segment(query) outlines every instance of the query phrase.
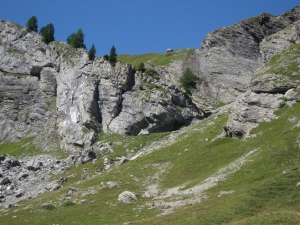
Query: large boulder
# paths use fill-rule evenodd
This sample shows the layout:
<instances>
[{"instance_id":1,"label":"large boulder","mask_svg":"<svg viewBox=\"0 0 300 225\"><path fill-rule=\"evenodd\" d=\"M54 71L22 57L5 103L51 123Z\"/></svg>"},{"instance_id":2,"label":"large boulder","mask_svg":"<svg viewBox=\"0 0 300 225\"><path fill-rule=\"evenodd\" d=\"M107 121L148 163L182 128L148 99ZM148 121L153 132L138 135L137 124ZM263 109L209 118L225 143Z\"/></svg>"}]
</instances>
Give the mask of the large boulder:
<instances>
[{"instance_id":1,"label":"large boulder","mask_svg":"<svg viewBox=\"0 0 300 225\"><path fill-rule=\"evenodd\" d=\"M42 167L43 163L38 159L33 159L29 161L28 161L26 165L27 169L29 170L36 171L40 169Z\"/></svg>"},{"instance_id":2,"label":"large boulder","mask_svg":"<svg viewBox=\"0 0 300 225\"><path fill-rule=\"evenodd\" d=\"M280 99L284 96L281 94L272 94L262 93L258 94L248 90L245 94L241 95L235 102L232 108L232 110L226 125L223 128L223 135L236 138L249 137L250 130L258 126L262 122L267 122L277 117L272 113L284 105L284 101Z\"/></svg>"},{"instance_id":3,"label":"large boulder","mask_svg":"<svg viewBox=\"0 0 300 225\"><path fill-rule=\"evenodd\" d=\"M1 178L0 185L6 185L11 183L11 180L7 177L4 177L2 180Z\"/></svg>"},{"instance_id":4,"label":"large boulder","mask_svg":"<svg viewBox=\"0 0 300 225\"><path fill-rule=\"evenodd\" d=\"M123 192L119 195L118 200L125 203L129 203L133 201L136 201L137 200L137 196L133 193L129 191L125 191Z\"/></svg>"}]
</instances>

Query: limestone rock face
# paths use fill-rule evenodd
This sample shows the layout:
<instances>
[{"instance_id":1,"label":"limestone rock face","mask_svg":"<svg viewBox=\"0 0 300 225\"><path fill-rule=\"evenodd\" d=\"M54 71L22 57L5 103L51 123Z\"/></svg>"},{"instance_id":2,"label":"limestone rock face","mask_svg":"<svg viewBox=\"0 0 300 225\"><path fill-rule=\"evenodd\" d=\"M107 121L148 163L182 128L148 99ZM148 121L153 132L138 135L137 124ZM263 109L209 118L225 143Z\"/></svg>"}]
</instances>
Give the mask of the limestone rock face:
<instances>
[{"instance_id":1,"label":"limestone rock face","mask_svg":"<svg viewBox=\"0 0 300 225\"><path fill-rule=\"evenodd\" d=\"M144 133L175 130L181 126L190 124L194 119L203 119L207 114L199 108L201 100L197 101L195 97L185 96L178 87L179 79L186 67L190 67L194 73L198 75L197 90L206 98L226 102L234 101L241 93L245 93L249 88L257 94L268 92L274 94L284 94L287 90L296 88L300 85L296 74L285 76L275 72L269 63L274 56L280 52L289 51L297 52L295 46L299 41L299 30L300 6L278 17L265 13L259 16L245 20L232 26L219 29L207 35L200 48L194 51L189 49L185 50L185 59L175 61L164 67L153 67L158 71L159 76L150 76L145 73L137 72L132 66L118 63L113 68L103 57L90 61L85 49L75 49L64 43L55 41L48 44L43 43L38 34L9 21L0 21L0 141L17 141L25 137L35 136L34 142L37 147L46 151L53 149L61 148L75 155L93 148L97 135L101 132L134 135ZM248 104L248 98L257 95L247 93L248 97L244 96L240 98L241 104ZM290 61L294 63L300 60L297 55ZM261 66L260 72L253 73ZM289 98L297 98L291 97L293 93L288 93ZM259 104L265 101L263 96ZM151 62L146 67L152 68Z\"/></svg>"},{"instance_id":2,"label":"limestone rock face","mask_svg":"<svg viewBox=\"0 0 300 225\"><path fill-rule=\"evenodd\" d=\"M113 67L103 58L97 58L92 62L84 49L75 49L62 42L52 42L47 45L41 41L41 37L35 32L30 31L10 21L0 21L0 124L2 128L0 135L0 140L15 141L31 136L36 136L34 143L37 147L47 151L59 147L71 153L89 149L96 140L96 136L101 132L101 126L106 133L132 134L136 135L142 130L149 132L172 130L188 124L195 118L202 118L206 115L202 110L195 106L189 98L183 95L180 90L162 80L157 80L143 74L138 75L132 66L118 63Z\"/></svg>"},{"instance_id":3,"label":"limestone rock face","mask_svg":"<svg viewBox=\"0 0 300 225\"><path fill-rule=\"evenodd\" d=\"M137 200L137 196L133 193L129 191L126 191L122 192L119 196L118 200L125 203L129 203L133 201L136 201Z\"/></svg>"},{"instance_id":4,"label":"limestone rock face","mask_svg":"<svg viewBox=\"0 0 300 225\"><path fill-rule=\"evenodd\" d=\"M248 90L245 94L241 95L235 102L233 107L227 123L224 127L224 135L227 136L237 138L248 137L250 130L258 126L260 122L267 122L271 120L276 118L273 112L284 105L284 101L279 99L284 95L280 94L270 94L264 93L258 94Z\"/></svg>"},{"instance_id":5,"label":"limestone rock face","mask_svg":"<svg viewBox=\"0 0 300 225\"><path fill-rule=\"evenodd\" d=\"M265 64L260 68L256 71L254 76L250 83L251 90L258 93L262 92L275 93L284 93L288 90L292 88L296 88L300 83L297 77L298 72L290 68L298 64L300 59L298 51L300 47L300 22L298 21L293 24L285 29L279 32L264 39L261 43L261 50L264 57Z\"/></svg>"},{"instance_id":6,"label":"limestone rock face","mask_svg":"<svg viewBox=\"0 0 300 225\"><path fill-rule=\"evenodd\" d=\"M236 97L247 90L254 73L257 69L263 65L263 59L269 56L261 55L260 44L264 38L280 31L300 17L299 14L300 6L279 17L264 13L259 16L247 19L229 27L224 27L208 34L203 41L199 50L196 51L197 56L195 60L199 60L200 69L199 79L204 87L201 91L203 95L212 97L225 102L229 102L234 101ZM295 18L290 20L288 17Z\"/></svg>"},{"instance_id":7,"label":"limestone rock face","mask_svg":"<svg viewBox=\"0 0 300 225\"><path fill-rule=\"evenodd\" d=\"M296 88L298 89L292 89L288 90L285 94L285 96L288 102L289 101L294 101L299 102L300 100L300 91L299 89L300 87Z\"/></svg>"},{"instance_id":8,"label":"limestone rock face","mask_svg":"<svg viewBox=\"0 0 300 225\"><path fill-rule=\"evenodd\" d=\"M267 62L271 60L275 55L280 53L284 50L288 49L291 45L297 43L299 44L300 36L300 21L296 21L287 28L267 37L261 41L263 42L260 43L260 47L262 54L262 55L264 62Z\"/></svg>"},{"instance_id":9,"label":"limestone rock face","mask_svg":"<svg viewBox=\"0 0 300 225\"><path fill-rule=\"evenodd\" d=\"M0 113L2 131L0 133L0 140L15 141L30 136L35 136L42 129L49 117L49 107L56 95L56 79L57 71L53 68L57 63L56 59L46 50L47 46L42 42L40 37L37 33L29 31L10 21L0 21L0 72L0 93L1 97L0 100L1 104Z\"/></svg>"},{"instance_id":10,"label":"limestone rock face","mask_svg":"<svg viewBox=\"0 0 300 225\"><path fill-rule=\"evenodd\" d=\"M92 72L95 74L95 81L98 85L97 89L98 91L99 109L104 132L109 132L123 134L130 134L137 135L142 129L152 132L173 130L183 125L187 125L193 118L203 118L205 115L203 111L199 109L186 97L177 88L162 81L154 79L142 73L135 74L131 66L126 66L119 64L112 70L107 62L103 62L101 66L96 66L102 70Z\"/></svg>"},{"instance_id":11,"label":"limestone rock face","mask_svg":"<svg viewBox=\"0 0 300 225\"><path fill-rule=\"evenodd\" d=\"M300 34L299 29L300 23L297 21L285 29L265 38L260 45L265 64L256 71L250 83L248 91L242 95L236 100L232 109L232 112L224 129L224 135L238 138L245 137L249 137L249 131L257 126L261 121L269 121L277 117L272 113L286 103L282 100L286 100L288 105L293 101L298 103L299 99L299 87L300 83L299 78L299 68L299 64Z\"/></svg>"}]
</instances>

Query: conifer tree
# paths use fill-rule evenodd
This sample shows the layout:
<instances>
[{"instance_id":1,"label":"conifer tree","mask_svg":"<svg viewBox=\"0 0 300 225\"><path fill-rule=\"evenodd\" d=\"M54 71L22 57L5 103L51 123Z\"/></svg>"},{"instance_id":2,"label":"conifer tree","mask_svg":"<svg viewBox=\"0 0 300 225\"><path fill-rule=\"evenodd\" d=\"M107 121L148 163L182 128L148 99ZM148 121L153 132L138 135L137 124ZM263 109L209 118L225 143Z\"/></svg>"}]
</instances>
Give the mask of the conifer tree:
<instances>
[{"instance_id":1,"label":"conifer tree","mask_svg":"<svg viewBox=\"0 0 300 225\"><path fill-rule=\"evenodd\" d=\"M55 40L54 35L54 27L52 23L48 24L46 26L41 28L40 33L42 36L42 40L47 44Z\"/></svg>"},{"instance_id":2,"label":"conifer tree","mask_svg":"<svg viewBox=\"0 0 300 225\"><path fill-rule=\"evenodd\" d=\"M138 66L137 70L143 72L145 72L146 68L145 70L145 66L143 62L141 62Z\"/></svg>"},{"instance_id":3,"label":"conifer tree","mask_svg":"<svg viewBox=\"0 0 300 225\"><path fill-rule=\"evenodd\" d=\"M38 32L38 22L36 16L32 16L31 19L30 17L26 24L26 27L33 31Z\"/></svg>"},{"instance_id":4,"label":"conifer tree","mask_svg":"<svg viewBox=\"0 0 300 225\"><path fill-rule=\"evenodd\" d=\"M95 59L96 49L94 45L94 43L88 53L89 60L94 60Z\"/></svg>"},{"instance_id":5,"label":"conifer tree","mask_svg":"<svg viewBox=\"0 0 300 225\"><path fill-rule=\"evenodd\" d=\"M117 60L117 58L116 49L113 45L110 51L109 60L109 61L112 67L115 67Z\"/></svg>"},{"instance_id":6,"label":"conifer tree","mask_svg":"<svg viewBox=\"0 0 300 225\"><path fill-rule=\"evenodd\" d=\"M67 43L71 45L72 47L77 48L82 48L86 49L86 47L84 43L84 34L81 28L75 33L72 33L67 39Z\"/></svg>"}]
</instances>

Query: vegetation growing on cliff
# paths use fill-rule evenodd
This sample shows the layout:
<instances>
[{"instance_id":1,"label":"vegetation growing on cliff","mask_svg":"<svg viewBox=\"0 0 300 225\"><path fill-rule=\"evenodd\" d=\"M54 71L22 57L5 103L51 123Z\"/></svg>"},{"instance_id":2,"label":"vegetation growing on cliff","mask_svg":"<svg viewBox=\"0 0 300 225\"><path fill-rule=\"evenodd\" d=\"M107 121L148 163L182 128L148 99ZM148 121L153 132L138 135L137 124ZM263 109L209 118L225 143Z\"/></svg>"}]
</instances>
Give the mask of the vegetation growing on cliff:
<instances>
[{"instance_id":1,"label":"vegetation growing on cliff","mask_svg":"<svg viewBox=\"0 0 300 225\"><path fill-rule=\"evenodd\" d=\"M26 27L31 30L37 32L38 32L38 21L36 17L37 16L34 16L30 17L26 24Z\"/></svg>"},{"instance_id":2,"label":"vegetation growing on cliff","mask_svg":"<svg viewBox=\"0 0 300 225\"><path fill-rule=\"evenodd\" d=\"M41 28L40 33L42 36L42 41L43 41L47 44L48 44L56 39L54 37L55 28L54 30L54 25L51 23Z\"/></svg>"},{"instance_id":3,"label":"vegetation growing on cliff","mask_svg":"<svg viewBox=\"0 0 300 225\"><path fill-rule=\"evenodd\" d=\"M86 45L84 43L84 34L81 28L75 33L72 33L67 39L67 43L71 45L72 47L77 48L81 48L86 49Z\"/></svg>"},{"instance_id":4,"label":"vegetation growing on cliff","mask_svg":"<svg viewBox=\"0 0 300 225\"><path fill-rule=\"evenodd\" d=\"M115 66L117 62L117 56L116 49L113 45L110 51L110 54L108 59L110 64L111 64L112 67L116 67Z\"/></svg>"},{"instance_id":5,"label":"vegetation growing on cliff","mask_svg":"<svg viewBox=\"0 0 300 225\"><path fill-rule=\"evenodd\" d=\"M94 45L94 43L88 53L89 60L94 60L95 59L96 49Z\"/></svg>"},{"instance_id":6,"label":"vegetation growing on cliff","mask_svg":"<svg viewBox=\"0 0 300 225\"><path fill-rule=\"evenodd\" d=\"M289 48L285 50L281 53L274 56L264 67L265 68L263 72L258 73L257 76L259 76L265 74L277 74L287 76L291 79L294 80L299 80L300 78L300 73L299 75L300 69L299 65L300 55L300 44L294 44L289 47Z\"/></svg>"},{"instance_id":7,"label":"vegetation growing on cliff","mask_svg":"<svg viewBox=\"0 0 300 225\"><path fill-rule=\"evenodd\" d=\"M197 76L193 73L191 69L187 67L182 76L180 79L180 82L182 86L185 91L186 94L191 94L192 89L195 89L196 87L196 82Z\"/></svg>"}]
</instances>

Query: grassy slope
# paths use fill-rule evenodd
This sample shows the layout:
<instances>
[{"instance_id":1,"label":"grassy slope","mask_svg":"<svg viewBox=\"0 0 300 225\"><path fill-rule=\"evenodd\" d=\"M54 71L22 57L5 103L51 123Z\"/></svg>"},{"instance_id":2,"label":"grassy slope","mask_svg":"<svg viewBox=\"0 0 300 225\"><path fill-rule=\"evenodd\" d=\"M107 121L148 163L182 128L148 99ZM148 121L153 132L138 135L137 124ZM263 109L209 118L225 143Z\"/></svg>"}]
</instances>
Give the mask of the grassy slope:
<instances>
[{"instance_id":1,"label":"grassy slope","mask_svg":"<svg viewBox=\"0 0 300 225\"><path fill-rule=\"evenodd\" d=\"M298 224L300 221L299 209L300 211L300 202L299 187L295 187L299 181L300 165L299 161L300 157L299 144L299 127L295 127L295 123L299 122L300 103L296 107L290 108L285 107L277 113L282 117L269 123L263 123L253 132L258 133L262 132L262 135L257 138L248 140L239 146L231 145L232 150L239 148L259 148L259 153L254 160L249 162L239 171L217 186L208 191L208 199L199 204L180 210L175 214L157 219L150 219L146 224L166 224L170 223L177 224ZM230 191L231 189L235 193L218 198L219 191ZM291 122L287 120L293 116L297 118L296 122ZM285 169L292 169L288 174L282 174Z\"/></svg>"},{"instance_id":2,"label":"grassy slope","mask_svg":"<svg viewBox=\"0 0 300 225\"><path fill-rule=\"evenodd\" d=\"M300 167L299 134L299 127L295 126L300 119L300 103L291 108L285 107L276 112L281 117L268 123L263 123L252 132L259 135L255 139L241 140L226 138L213 139L221 133L222 127L226 121L226 116L222 116L216 119L210 117L194 127L190 128L188 133L181 135L178 142L153 153L91 178L82 180L82 169L87 167L90 175L103 166L100 159L94 164L90 163L69 169L66 173L56 178L74 174L75 176L64 183L62 189L51 193L47 193L37 198L19 203L19 208L10 209L6 212L0 212L1 222L8 224L51 224L55 223L64 224L122 224L131 220L136 224L295 224L300 222L299 212L300 208L300 202L299 187L295 187L299 180ZM200 203L182 208L171 214L165 216L155 217L162 211L159 209L139 208L151 199L141 197L146 188L141 184L150 176L161 169L154 165L163 165L167 163L173 166L162 177L161 185L162 189L179 185L188 182L188 187L195 185L212 174L219 169L246 153L259 147L257 155L237 172L229 176L227 180L210 189L207 193L208 198ZM69 200L60 199L71 185L85 191L89 187L95 190L100 187L101 182L118 181L120 186L111 189L106 187L93 194L74 196L71 200L77 202L85 198L85 203L68 206L62 204ZM129 204L121 204L117 199L119 194L126 190L134 191L139 197L139 201ZM56 210L49 210L40 207L44 202L55 205ZM231 191L235 192L218 198L219 191ZM123 150L136 145L134 138L128 141L130 147L124 147ZM137 139L138 145L145 144L146 140ZM289 173L283 175L283 170L292 169ZM291 122L287 119L294 117L296 122ZM149 137L154 140L161 137ZM75 184L76 181L84 181L79 184ZM124 140L123 136L120 140Z\"/></svg>"},{"instance_id":3,"label":"grassy slope","mask_svg":"<svg viewBox=\"0 0 300 225\"><path fill-rule=\"evenodd\" d=\"M194 49L190 49L186 49L176 50L176 51L165 53L152 53L137 55L118 55L118 60L124 63L127 63L137 67L141 62L146 63L150 60L154 65L158 66L162 66L167 65L172 62L176 60L183 60L189 57L194 53Z\"/></svg>"},{"instance_id":4,"label":"grassy slope","mask_svg":"<svg viewBox=\"0 0 300 225\"><path fill-rule=\"evenodd\" d=\"M67 153L63 152L60 148L55 151L47 152L43 152L35 147L33 143L34 137L29 137L24 139L23 139L18 142L7 142L0 144L0 154L8 154L15 157L20 158L22 158L26 156L36 156L42 154L46 154L55 156L58 158L64 158L68 156Z\"/></svg>"},{"instance_id":5,"label":"grassy slope","mask_svg":"<svg viewBox=\"0 0 300 225\"><path fill-rule=\"evenodd\" d=\"M264 74L278 74L284 77L287 77L292 80L299 80L300 78L299 72L300 72L299 62L300 58L299 56L300 54L300 44L294 44L289 47L289 48L285 50L281 53L276 55L263 67L264 71L263 72L259 72L256 76L260 76Z\"/></svg>"}]
</instances>

